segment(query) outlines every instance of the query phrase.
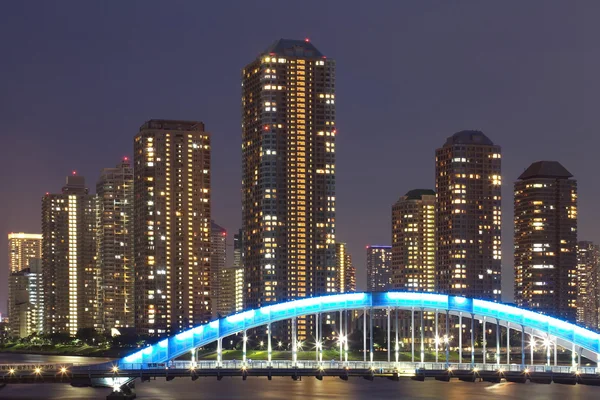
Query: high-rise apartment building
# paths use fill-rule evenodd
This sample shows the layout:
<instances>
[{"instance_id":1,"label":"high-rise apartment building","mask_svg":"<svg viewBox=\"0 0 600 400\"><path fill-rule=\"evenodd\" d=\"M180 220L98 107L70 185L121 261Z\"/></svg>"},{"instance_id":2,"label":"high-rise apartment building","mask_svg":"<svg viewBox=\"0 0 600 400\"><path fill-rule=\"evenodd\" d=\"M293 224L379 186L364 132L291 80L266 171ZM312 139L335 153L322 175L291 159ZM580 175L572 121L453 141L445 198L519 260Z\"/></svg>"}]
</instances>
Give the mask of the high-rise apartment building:
<instances>
[{"instance_id":1,"label":"high-rise apartment building","mask_svg":"<svg viewBox=\"0 0 600 400\"><path fill-rule=\"evenodd\" d=\"M435 191L427 189L416 189L408 192L397 201L392 207L392 252L391 265L393 276L393 288L407 291L430 292L435 291L436 272L435 263L436 250L435 239L435 232L436 196Z\"/></svg>"},{"instance_id":2,"label":"high-rise apartment building","mask_svg":"<svg viewBox=\"0 0 600 400\"><path fill-rule=\"evenodd\" d=\"M600 284L599 280L600 276L600 246L588 241L580 241L578 244L577 277L577 324L597 331L600 327L599 322L600 304Z\"/></svg>"},{"instance_id":3,"label":"high-rise apartment building","mask_svg":"<svg viewBox=\"0 0 600 400\"><path fill-rule=\"evenodd\" d=\"M20 233L8 233L8 240L9 268L9 273L17 272L29 267L29 260L33 258L37 259L41 258L42 234Z\"/></svg>"},{"instance_id":4,"label":"high-rise apartment building","mask_svg":"<svg viewBox=\"0 0 600 400\"><path fill-rule=\"evenodd\" d=\"M532 164L520 175L514 186L514 232L515 298L518 306L571 321L576 321L577 278L577 184L571 173L556 161L540 161Z\"/></svg>"},{"instance_id":5,"label":"high-rise apartment building","mask_svg":"<svg viewBox=\"0 0 600 400\"><path fill-rule=\"evenodd\" d=\"M367 291L371 292L386 291L393 289L392 280L392 271L391 267L392 247L385 245L367 245Z\"/></svg>"},{"instance_id":6,"label":"high-rise apartment building","mask_svg":"<svg viewBox=\"0 0 600 400\"><path fill-rule=\"evenodd\" d=\"M12 272L9 276L9 291L10 295L9 302L10 315L9 326L10 336L20 338L29 336L34 333L42 333L42 320L41 322L42 311L41 306L43 298L43 294L41 286L41 260L37 258L29 258L29 267L18 271Z\"/></svg>"},{"instance_id":7,"label":"high-rise apartment building","mask_svg":"<svg viewBox=\"0 0 600 400\"><path fill-rule=\"evenodd\" d=\"M116 167L103 169L96 186L98 202L97 219L97 258L98 270L101 274L101 310L102 322L104 329L109 330L113 328L134 327L134 286L133 251L133 169L128 158L126 156Z\"/></svg>"},{"instance_id":8,"label":"high-rise apartment building","mask_svg":"<svg viewBox=\"0 0 600 400\"><path fill-rule=\"evenodd\" d=\"M66 333L74 336L79 328L101 328L98 296L100 275L97 270L96 258L96 197L88 192L84 177L74 174L66 178L66 184L58 194L47 193L42 200L42 278L44 290L44 333Z\"/></svg>"},{"instance_id":9,"label":"high-rise apartment building","mask_svg":"<svg viewBox=\"0 0 600 400\"><path fill-rule=\"evenodd\" d=\"M8 253L9 257L8 264L8 275L28 268L29 260L41 258L42 234L21 233L8 233ZM11 287L9 284L8 293L9 297L8 316L10 316L11 308L10 304L12 295L11 291Z\"/></svg>"},{"instance_id":10,"label":"high-rise apartment building","mask_svg":"<svg viewBox=\"0 0 600 400\"><path fill-rule=\"evenodd\" d=\"M135 326L138 333L162 336L180 331L209 321L211 317L210 282L210 167L210 135L205 131L203 122L194 121L150 120L142 125L134 140L134 216Z\"/></svg>"},{"instance_id":11,"label":"high-rise apartment building","mask_svg":"<svg viewBox=\"0 0 600 400\"><path fill-rule=\"evenodd\" d=\"M225 316L243 311L243 293L244 271L242 267L227 267L219 270L219 295L217 305L217 315L221 316Z\"/></svg>"},{"instance_id":12,"label":"high-rise apartment building","mask_svg":"<svg viewBox=\"0 0 600 400\"><path fill-rule=\"evenodd\" d=\"M219 305L221 302L220 296L224 286L220 281L222 276L226 274L225 272L221 272L226 268L226 257L227 251L226 247L227 237L227 233L226 229L211 221L211 246L210 250L211 254L210 262L211 278L211 295L213 318L217 317L217 315L225 315L223 309L219 309Z\"/></svg>"},{"instance_id":13,"label":"high-rise apartment building","mask_svg":"<svg viewBox=\"0 0 600 400\"><path fill-rule=\"evenodd\" d=\"M243 251L243 234L241 228L238 233L233 235L233 267L242 267Z\"/></svg>"},{"instance_id":14,"label":"high-rise apartment building","mask_svg":"<svg viewBox=\"0 0 600 400\"><path fill-rule=\"evenodd\" d=\"M356 291L356 270L353 265L351 255L348 251L348 247L346 243L338 242L336 244L336 270L337 274L336 291L341 293L352 292Z\"/></svg>"},{"instance_id":15,"label":"high-rise apartment building","mask_svg":"<svg viewBox=\"0 0 600 400\"><path fill-rule=\"evenodd\" d=\"M242 205L246 308L255 308L282 301L319 295L335 291L335 134L335 61L324 56L310 41L280 39L274 43L242 70ZM298 338L308 336L307 324L301 320L298 325Z\"/></svg>"},{"instance_id":16,"label":"high-rise apartment building","mask_svg":"<svg viewBox=\"0 0 600 400\"><path fill-rule=\"evenodd\" d=\"M483 132L466 130L456 133L447 139L444 145L436 150L436 189L437 193L436 232L437 251L436 264L438 268L437 275L437 290L443 293L479 298L496 301L501 301L501 148L493 143Z\"/></svg>"}]
</instances>

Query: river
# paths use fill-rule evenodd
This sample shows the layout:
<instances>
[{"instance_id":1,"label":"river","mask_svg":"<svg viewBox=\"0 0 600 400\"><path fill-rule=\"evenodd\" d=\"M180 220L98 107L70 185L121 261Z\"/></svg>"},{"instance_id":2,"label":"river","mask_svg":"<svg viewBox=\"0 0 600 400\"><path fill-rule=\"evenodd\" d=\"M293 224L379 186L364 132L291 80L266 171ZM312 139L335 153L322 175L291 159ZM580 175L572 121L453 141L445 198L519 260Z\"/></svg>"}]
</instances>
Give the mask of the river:
<instances>
[{"instance_id":1,"label":"river","mask_svg":"<svg viewBox=\"0 0 600 400\"><path fill-rule=\"evenodd\" d=\"M272 382L264 378L249 377L247 381L237 378L223 378L222 382L213 378L201 378L194 382L189 379L176 379L170 382L160 380L136 384L136 391L140 400L180 400L195 399L216 400L237 399L298 400L302 399L327 400L429 399L446 399L453 400L476 399L541 400L552 399L571 400L600 398L600 387L577 385L573 386L553 384L547 385L538 384L490 383L470 383L454 380L449 383L439 382L427 379L424 383L405 379L396 382L385 379L376 379L372 382L358 378L352 378L347 382L334 377L326 378L322 381L312 378L305 378L301 381L294 381L289 378L273 378ZM110 392L108 388L76 388L66 384L27 384L23 385L10 385L0 390L0 399L20 399L24 400L51 399L63 400L72 399L105 399ZM13 354L0 353L0 364L15 363L79 363L104 362L110 359L80 357Z\"/></svg>"}]
</instances>

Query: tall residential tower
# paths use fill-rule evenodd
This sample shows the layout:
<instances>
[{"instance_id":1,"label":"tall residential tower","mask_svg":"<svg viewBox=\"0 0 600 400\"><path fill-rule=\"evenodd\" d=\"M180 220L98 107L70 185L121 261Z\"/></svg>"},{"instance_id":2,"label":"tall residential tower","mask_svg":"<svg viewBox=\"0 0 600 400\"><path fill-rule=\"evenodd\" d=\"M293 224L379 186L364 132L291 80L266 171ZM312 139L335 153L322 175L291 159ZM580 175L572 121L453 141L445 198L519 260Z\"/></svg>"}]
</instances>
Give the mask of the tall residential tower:
<instances>
[{"instance_id":1,"label":"tall residential tower","mask_svg":"<svg viewBox=\"0 0 600 400\"><path fill-rule=\"evenodd\" d=\"M334 291L336 282L335 257L335 61L324 56L310 41L280 39L276 41L242 70L242 218L245 278L245 308L255 308L288 300L319 295ZM298 334L301 339L308 334L305 323L299 322Z\"/></svg>"},{"instance_id":2,"label":"tall residential tower","mask_svg":"<svg viewBox=\"0 0 600 400\"><path fill-rule=\"evenodd\" d=\"M88 192L84 177L74 174L68 177L61 193L45 195L42 200L42 280L44 296L44 334L67 333L74 336L80 328L101 328L101 320L99 310L99 287L100 283L96 260L96 197Z\"/></svg>"},{"instance_id":3,"label":"tall residential tower","mask_svg":"<svg viewBox=\"0 0 600 400\"><path fill-rule=\"evenodd\" d=\"M142 125L134 140L134 252L136 329L139 333L162 336L180 331L209 321L211 317L210 282L210 136L200 121L150 120Z\"/></svg>"},{"instance_id":4,"label":"tall residential tower","mask_svg":"<svg viewBox=\"0 0 600 400\"><path fill-rule=\"evenodd\" d=\"M392 207L392 254L391 265L393 276L393 288L407 291L430 292L435 291L435 276L436 272L435 263L435 212L436 198L435 191L426 189L416 189L410 191L400 198Z\"/></svg>"},{"instance_id":5,"label":"tall residential tower","mask_svg":"<svg viewBox=\"0 0 600 400\"><path fill-rule=\"evenodd\" d=\"M448 138L443 146L436 150L436 179L437 201L436 225L437 259L437 290L442 293L472 297L496 301L501 301L501 149L480 131L460 131Z\"/></svg>"},{"instance_id":6,"label":"tall residential tower","mask_svg":"<svg viewBox=\"0 0 600 400\"><path fill-rule=\"evenodd\" d=\"M600 246L588 241L580 241L578 244L577 289L577 324L597 331L600 327L599 312L600 314Z\"/></svg>"},{"instance_id":7,"label":"tall residential tower","mask_svg":"<svg viewBox=\"0 0 600 400\"><path fill-rule=\"evenodd\" d=\"M126 156L116 167L103 169L96 186L98 200L97 235L97 257L98 269L101 274L101 304L102 322L104 329L109 330L113 328L134 327L134 290L133 247L133 169L128 158Z\"/></svg>"},{"instance_id":8,"label":"tall residential tower","mask_svg":"<svg viewBox=\"0 0 600 400\"><path fill-rule=\"evenodd\" d=\"M392 247L385 245L367 245L367 291L372 292L385 291L392 290L392 271L391 267L392 251Z\"/></svg>"},{"instance_id":9,"label":"tall residential tower","mask_svg":"<svg viewBox=\"0 0 600 400\"><path fill-rule=\"evenodd\" d=\"M514 234L515 298L518 306L530 309L574 322L576 318L577 276L577 183L570 173L560 163L553 161L540 161L532 164L520 175L518 181L514 185Z\"/></svg>"}]
</instances>

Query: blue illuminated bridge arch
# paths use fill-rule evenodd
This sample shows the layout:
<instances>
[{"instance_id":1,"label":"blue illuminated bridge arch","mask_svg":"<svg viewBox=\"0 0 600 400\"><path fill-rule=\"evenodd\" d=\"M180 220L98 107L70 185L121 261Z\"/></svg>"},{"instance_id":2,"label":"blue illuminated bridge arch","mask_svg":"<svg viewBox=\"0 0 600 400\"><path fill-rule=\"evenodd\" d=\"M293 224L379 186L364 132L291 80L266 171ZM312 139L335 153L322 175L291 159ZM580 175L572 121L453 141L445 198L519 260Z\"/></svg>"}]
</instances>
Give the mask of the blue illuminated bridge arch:
<instances>
[{"instance_id":1,"label":"blue illuminated bridge arch","mask_svg":"<svg viewBox=\"0 0 600 400\"><path fill-rule=\"evenodd\" d=\"M118 360L118 369L138 369L145 365L167 362L198 348L234 334L273 323L302 316L348 310L364 310L379 309L429 311L461 316L514 329L536 337L549 338L563 348L572 349L582 356L595 362L600 361L600 335L589 330L564 321L524 309L488 301L440 294L392 291L369 293L365 292L331 295L309 298L272 305L239 313L204 324L175 335Z\"/></svg>"}]
</instances>

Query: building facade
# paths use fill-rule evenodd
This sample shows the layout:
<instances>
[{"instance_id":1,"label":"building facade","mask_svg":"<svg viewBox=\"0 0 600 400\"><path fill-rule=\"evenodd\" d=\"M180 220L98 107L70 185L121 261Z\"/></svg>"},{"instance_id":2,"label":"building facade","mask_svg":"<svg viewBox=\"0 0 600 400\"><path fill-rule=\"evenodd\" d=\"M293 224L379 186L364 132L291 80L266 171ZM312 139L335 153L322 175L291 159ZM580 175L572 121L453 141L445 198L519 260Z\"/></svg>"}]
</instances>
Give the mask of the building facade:
<instances>
[{"instance_id":1,"label":"building facade","mask_svg":"<svg viewBox=\"0 0 600 400\"><path fill-rule=\"evenodd\" d=\"M29 268L29 259L37 259L41 258L42 238L42 234L21 233L8 233L9 273L17 272Z\"/></svg>"},{"instance_id":2,"label":"building facade","mask_svg":"<svg viewBox=\"0 0 600 400\"><path fill-rule=\"evenodd\" d=\"M227 233L226 229L211 221L211 258L210 262L211 276L211 297L213 312L213 318L217 318L218 315L225 315L223 308L218 307L223 303L220 297L225 285L221 282L221 277L227 273L222 271L226 268L227 256Z\"/></svg>"},{"instance_id":3,"label":"building facade","mask_svg":"<svg viewBox=\"0 0 600 400\"><path fill-rule=\"evenodd\" d=\"M129 160L126 156L115 168L104 168L96 186L98 203L97 226L97 268L101 274L101 312L103 329L108 330L115 328L126 328L133 327L135 322L134 305L133 238L133 169Z\"/></svg>"},{"instance_id":4,"label":"building facade","mask_svg":"<svg viewBox=\"0 0 600 400\"><path fill-rule=\"evenodd\" d=\"M46 194L42 200L42 279L44 291L44 333L67 333L74 336L80 328L88 328L101 329L101 320L99 310L99 297L100 275L97 270L96 255L96 196L89 193L84 177L74 174L66 178L66 184L58 194Z\"/></svg>"},{"instance_id":5,"label":"building facade","mask_svg":"<svg viewBox=\"0 0 600 400\"><path fill-rule=\"evenodd\" d=\"M392 247L385 245L367 245L367 291L372 292L385 291L392 290L393 286L392 281L392 271L391 267Z\"/></svg>"},{"instance_id":6,"label":"building facade","mask_svg":"<svg viewBox=\"0 0 600 400\"><path fill-rule=\"evenodd\" d=\"M245 278L245 308L256 308L269 304L334 292L336 279L335 260L335 62L325 56L308 41L280 39L270 46L242 70L242 220ZM309 319L301 319L298 324L298 336L301 340L310 332L307 326Z\"/></svg>"},{"instance_id":7,"label":"building facade","mask_svg":"<svg viewBox=\"0 0 600 400\"><path fill-rule=\"evenodd\" d=\"M220 270L219 287L219 294L217 306L217 312L220 317L243 311L243 297L244 289L243 285L244 279L244 271L242 267L227 267Z\"/></svg>"},{"instance_id":8,"label":"building facade","mask_svg":"<svg viewBox=\"0 0 600 400\"><path fill-rule=\"evenodd\" d=\"M577 280L577 181L572 179L572 174L556 161L541 161L534 163L525 170L514 185L514 230L515 299L518 306L574 322L576 318Z\"/></svg>"},{"instance_id":9,"label":"building facade","mask_svg":"<svg viewBox=\"0 0 600 400\"><path fill-rule=\"evenodd\" d=\"M42 310L43 290L41 286L41 259L35 258L30 258L28 268L13 272L9 276L9 291L11 294L9 301L10 317L9 322L9 333L11 337L23 338L31 335L35 333L42 333L42 320L41 322Z\"/></svg>"},{"instance_id":10,"label":"building facade","mask_svg":"<svg viewBox=\"0 0 600 400\"><path fill-rule=\"evenodd\" d=\"M348 247L346 243L338 242L336 244L336 272L337 274L336 291L341 293L352 292L356 291L356 283L355 268L353 267L351 254L348 251Z\"/></svg>"},{"instance_id":11,"label":"building facade","mask_svg":"<svg viewBox=\"0 0 600 400\"><path fill-rule=\"evenodd\" d=\"M588 241L582 241L578 242L577 273L577 324L595 330L600 329L599 321L600 305L600 270L600 246Z\"/></svg>"},{"instance_id":12,"label":"building facade","mask_svg":"<svg viewBox=\"0 0 600 400\"><path fill-rule=\"evenodd\" d=\"M143 124L134 139L134 263L135 281L134 285L135 323L136 329L140 334L165 336L209 321L211 317L210 282L210 186L210 135L205 130L203 122L194 121L150 120Z\"/></svg>"},{"instance_id":13,"label":"building facade","mask_svg":"<svg viewBox=\"0 0 600 400\"><path fill-rule=\"evenodd\" d=\"M436 196L435 191L426 189L416 189L410 191L400 198L392 207L392 240L391 265L393 276L393 288L406 291L431 292L435 291L436 272L435 259L436 254L435 233Z\"/></svg>"},{"instance_id":14,"label":"building facade","mask_svg":"<svg viewBox=\"0 0 600 400\"><path fill-rule=\"evenodd\" d=\"M501 301L501 149L480 131L461 131L449 137L444 145L436 150L436 180L437 202L436 218L437 268L437 290L442 293L472 297L496 301Z\"/></svg>"},{"instance_id":15,"label":"building facade","mask_svg":"<svg viewBox=\"0 0 600 400\"><path fill-rule=\"evenodd\" d=\"M31 259L41 259L42 234L21 233L8 233L8 253L9 257L8 264L8 275L21 271L28 268ZM7 309L9 318L11 311L11 305L13 296L11 287L9 284L8 291L8 305Z\"/></svg>"}]
</instances>

